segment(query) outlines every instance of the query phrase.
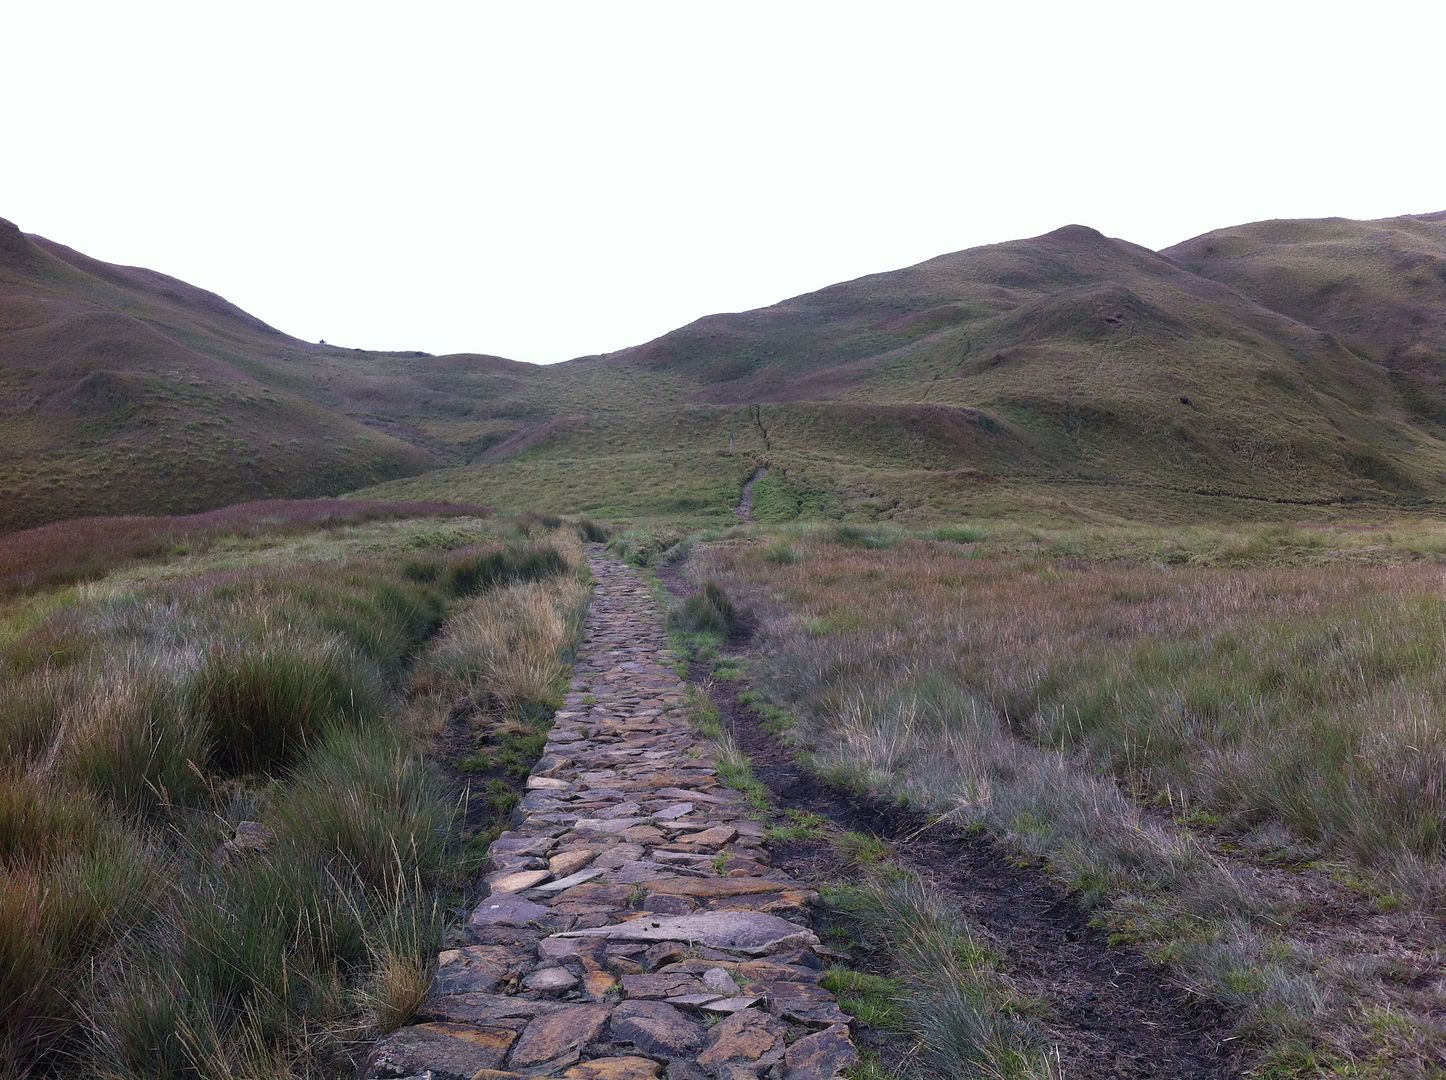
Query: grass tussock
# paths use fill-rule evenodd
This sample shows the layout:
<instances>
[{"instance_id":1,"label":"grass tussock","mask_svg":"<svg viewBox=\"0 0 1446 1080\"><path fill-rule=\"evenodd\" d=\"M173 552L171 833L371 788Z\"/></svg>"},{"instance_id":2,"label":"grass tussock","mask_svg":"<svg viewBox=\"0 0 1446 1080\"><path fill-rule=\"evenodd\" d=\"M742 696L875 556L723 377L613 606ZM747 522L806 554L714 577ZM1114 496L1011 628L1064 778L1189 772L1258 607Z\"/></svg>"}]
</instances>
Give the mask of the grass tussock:
<instances>
[{"instance_id":1,"label":"grass tussock","mask_svg":"<svg viewBox=\"0 0 1446 1080\"><path fill-rule=\"evenodd\" d=\"M689 634L712 636L724 641L738 637L747 629L747 615L736 605L723 586L714 580L704 581L698 592L686 598L670 614L670 625L673 630Z\"/></svg>"},{"instance_id":2,"label":"grass tussock","mask_svg":"<svg viewBox=\"0 0 1446 1080\"><path fill-rule=\"evenodd\" d=\"M892 978L883 979L845 970L831 970L825 981L862 1022L904 1033L914 1041L910 1073L926 1080L971 1076L1004 1080L1052 1080L1057 1076L1040 1035L1025 1017L1038 1010L1011 988L992 953L948 903L911 872L892 864L865 870L859 883L828 889L825 902L844 917L866 949L889 958Z\"/></svg>"},{"instance_id":3,"label":"grass tussock","mask_svg":"<svg viewBox=\"0 0 1446 1080\"><path fill-rule=\"evenodd\" d=\"M463 696L488 698L504 710L521 713L549 711L554 705L559 683L569 666L564 647L575 638L581 604L577 596L559 597L566 585L538 582L514 585L487 595L461 612L427 654L419 670L419 677Z\"/></svg>"},{"instance_id":4,"label":"grass tussock","mask_svg":"<svg viewBox=\"0 0 1446 1080\"><path fill-rule=\"evenodd\" d=\"M567 631L541 610L536 594L576 580L576 539L421 548L409 558L328 560L175 576L127 588L100 588L36 607L0 638L0 1036L0 1074L17 1077L84 1074L113 1078L215 1078L308 1075L343 1069L352 1042L406 1022L425 993L445 920L443 898L461 887L456 807L399 715L415 659L450 614L496 598L486 622L490 661L476 672L472 690L529 700L559 668L542 666L541 650L557 650ZM232 842L243 820L252 843Z\"/></svg>"}]
</instances>

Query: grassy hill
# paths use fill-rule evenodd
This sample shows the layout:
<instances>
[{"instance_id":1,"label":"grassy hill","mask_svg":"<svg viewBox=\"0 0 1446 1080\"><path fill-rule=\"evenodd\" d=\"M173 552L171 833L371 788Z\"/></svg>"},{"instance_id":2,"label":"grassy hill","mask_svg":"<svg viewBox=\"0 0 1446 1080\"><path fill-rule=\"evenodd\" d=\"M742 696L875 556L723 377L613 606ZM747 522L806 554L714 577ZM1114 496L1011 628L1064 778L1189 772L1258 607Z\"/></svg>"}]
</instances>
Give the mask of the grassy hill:
<instances>
[{"instance_id":1,"label":"grassy hill","mask_svg":"<svg viewBox=\"0 0 1446 1080\"><path fill-rule=\"evenodd\" d=\"M313 345L292 339L213 294L149 270L106 264L0 221L0 491L0 530L83 514L196 511L248 498L301 497L341 492L460 459L452 443L486 436L468 428L466 399L487 399L506 390L508 368L531 371L528 366L481 357L427 366L427 356L364 353ZM427 417L446 418L446 437L430 438Z\"/></svg>"},{"instance_id":2,"label":"grassy hill","mask_svg":"<svg viewBox=\"0 0 1446 1080\"><path fill-rule=\"evenodd\" d=\"M1385 367L1413 412L1437 426L1446 423L1446 246L1445 212L1368 221L1342 219L1267 221L1206 233L1162 253L1192 272L1227 284L1255 301L1338 337L1347 347Z\"/></svg>"},{"instance_id":3,"label":"grassy hill","mask_svg":"<svg viewBox=\"0 0 1446 1080\"><path fill-rule=\"evenodd\" d=\"M541 385L557 388L612 371L643 395L631 412L603 419L584 406L585 419L543 432L520 453L384 486L381 493L508 502L527 496L553 510L620 515L694 513L726 520L729 500L759 460L772 463L784 506L805 513L903 518L1006 510L1050 515L1251 516L1288 507L1351 503L1418 504L1438 498L1446 475L1446 447L1391 368L1320 329L1142 248L1073 225L1041 237L949 254L906 269L857 279L751 312L711 316L637 348L550 368ZM664 395L653 392L659 378L671 380Z\"/></svg>"},{"instance_id":4,"label":"grassy hill","mask_svg":"<svg viewBox=\"0 0 1446 1080\"><path fill-rule=\"evenodd\" d=\"M622 518L728 519L741 484L762 461L772 465L767 504L772 515L918 519L999 512L1078 517L1240 518L1342 504L1427 507L1446 493L1446 401L1438 369L1446 348L1445 215L1384 222L1294 222L1227 230L1158 254L1075 225L1035 238L968 250L824 289L755 311L711 316L638 347L543 368L489 356L374 353L297 342L213 295L149 271L107 265L9 227L0 229L0 452L7 458L0 529L86 513L198 510L246 498L319 496L362 487L381 498L444 499Z\"/></svg>"}]
</instances>

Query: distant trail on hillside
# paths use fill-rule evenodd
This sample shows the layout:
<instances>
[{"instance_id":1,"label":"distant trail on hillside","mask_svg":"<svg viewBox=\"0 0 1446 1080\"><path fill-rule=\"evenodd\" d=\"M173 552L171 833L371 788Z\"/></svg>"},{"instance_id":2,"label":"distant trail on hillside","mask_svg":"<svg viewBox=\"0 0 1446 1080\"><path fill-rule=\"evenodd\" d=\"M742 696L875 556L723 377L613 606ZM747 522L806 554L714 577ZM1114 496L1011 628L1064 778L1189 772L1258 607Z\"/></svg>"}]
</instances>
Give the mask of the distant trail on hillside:
<instances>
[{"instance_id":1,"label":"distant trail on hillside","mask_svg":"<svg viewBox=\"0 0 1446 1080\"><path fill-rule=\"evenodd\" d=\"M769 469L761 465L745 483L741 491L740 501L735 509L735 514L743 521L751 521L753 506L753 490L757 481L768 475Z\"/></svg>"}]
</instances>

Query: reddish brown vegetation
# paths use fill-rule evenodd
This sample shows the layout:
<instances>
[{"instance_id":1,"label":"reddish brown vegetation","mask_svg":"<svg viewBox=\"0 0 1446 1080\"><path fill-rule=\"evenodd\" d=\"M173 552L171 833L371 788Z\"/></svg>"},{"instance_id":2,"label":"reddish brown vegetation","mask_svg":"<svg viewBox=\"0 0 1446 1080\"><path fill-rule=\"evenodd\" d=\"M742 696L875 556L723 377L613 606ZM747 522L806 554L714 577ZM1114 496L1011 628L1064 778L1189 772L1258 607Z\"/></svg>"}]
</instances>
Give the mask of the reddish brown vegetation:
<instances>
[{"instance_id":1,"label":"reddish brown vegetation","mask_svg":"<svg viewBox=\"0 0 1446 1080\"><path fill-rule=\"evenodd\" d=\"M187 516L127 516L79 518L0 536L0 595L9 595L86 580L126 563L171 553L177 546L222 536L303 531L380 519L429 516L484 515L490 512L477 506L438 502L389 502L335 499L252 501Z\"/></svg>"}]
</instances>

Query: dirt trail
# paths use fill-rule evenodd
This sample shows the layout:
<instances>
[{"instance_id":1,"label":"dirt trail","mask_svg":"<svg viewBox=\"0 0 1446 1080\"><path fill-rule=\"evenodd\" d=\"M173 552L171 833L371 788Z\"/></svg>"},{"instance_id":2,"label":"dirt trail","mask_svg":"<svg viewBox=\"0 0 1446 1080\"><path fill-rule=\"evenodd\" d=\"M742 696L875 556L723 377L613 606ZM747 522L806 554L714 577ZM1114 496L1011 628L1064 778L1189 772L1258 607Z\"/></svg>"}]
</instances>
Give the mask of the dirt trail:
<instances>
[{"instance_id":1,"label":"dirt trail","mask_svg":"<svg viewBox=\"0 0 1446 1080\"><path fill-rule=\"evenodd\" d=\"M734 512L743 522L752 520L754 486L759 480L768 475L769 471L766 466L760 466L744 484L741 493L740 500Z\"/></svg>"},{"instance_id":2,"label":"dirt trail","mask_svg":"<svg viewBox=\"0 0 1446 1080\"><path fill-rule=\"evenodd\" d=\"M807 915L817 894L772 866L747 801L720 781L711 745L691 725L656 597L635 572L595 549L588 555L597 584L573 681L515 818L516 826L493 842L486 895L469 916L464 943L440 954L435 984L413 1023L382 1040L370 1055L364 1077L457 1080L560 1077L590 1080L721 1080L765 1076L787 1080L833 1080L858 1061L846 1016L820 982L824 968Z\"/></svg>"},{"instance_id":3,"label":"dirt trail","mask_svg":"<svg viewBox=\"0 0 1446 1080\"><path fill-rule=\"evenodd\" d=\"M853 794L808 774L796 764L792 751L764 728L755 712L738 699L742 688L736 680L711 680L703 667L692 673L694 681L706 686L738 743L751 756L755 772L781 808L812 812L843 828L873 835L888 843L898 858L959 904L960 910L987 931L1006 960L1006 972L1024 993L1047 1003L1048 1013L1040 1023L1058 1050L1063 1075L1071 1080L1142 1080L1160 1078L1223 1080L1241 1075L1241 1064L1230 1049L1228 1019L1215 1007L1190 999L1171 984L1166 974L1127 948L1111 947L1103 933L1090 927L1087 912L1039 870L1020 866L990 839L931 824L923 815ZM787 851L777 853L790 870L807 873L818 855L801 849L791 861Z\"/></svg>"}]
</instances>

